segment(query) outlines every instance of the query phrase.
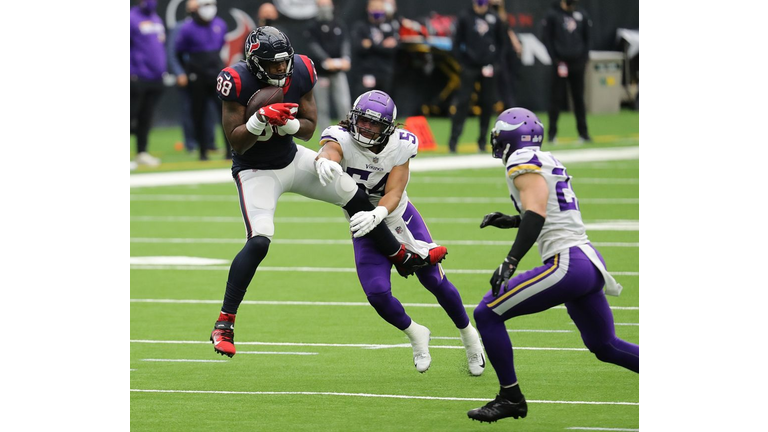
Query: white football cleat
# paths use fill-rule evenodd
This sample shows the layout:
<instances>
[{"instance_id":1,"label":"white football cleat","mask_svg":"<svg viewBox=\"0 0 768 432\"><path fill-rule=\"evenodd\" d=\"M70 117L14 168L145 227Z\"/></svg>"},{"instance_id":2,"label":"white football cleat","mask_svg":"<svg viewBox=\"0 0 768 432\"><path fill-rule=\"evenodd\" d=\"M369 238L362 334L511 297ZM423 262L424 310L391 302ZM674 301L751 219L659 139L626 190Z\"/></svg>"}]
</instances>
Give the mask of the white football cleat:
<instances>
[{"instance_id":1,"label":"white football cleat","mask_svg":"<svg viewBox=\"0 0 768 432\"><path fill-rule=\"evenodd\" d=\"M410 340L413 350L413 354L414 364L418 372L422 373L429 369L431 362L431 358L428 347L431 334L430 330L426 327L416 323L415 321L412 321L411 325L406 329L404 331Z\"/></svg>"},{"instance_id":2,"label":"white football cleat","mask_svg":"<svg viewBox=\"0 0 768 432\"><path fill-rule=\"evenodd\" d=\"M482 345L477 330L470 324L465 328L460 330L462 342L466 350L469 371L474 376L479 376L483 373L486 364Z\"/></svg>"},{"instance_id":3,"label":"white football cleat","mask_svg":"<svg viewBox=\"0 0 768 432\"><path fill-rule=\"evenodd\" d=\"M137 154L135 160L137 164L142 165L146 165L152 167L156 167L160 165L161 160L152 156L146 152L142 152Z\"/></svg>"}]
</instances>

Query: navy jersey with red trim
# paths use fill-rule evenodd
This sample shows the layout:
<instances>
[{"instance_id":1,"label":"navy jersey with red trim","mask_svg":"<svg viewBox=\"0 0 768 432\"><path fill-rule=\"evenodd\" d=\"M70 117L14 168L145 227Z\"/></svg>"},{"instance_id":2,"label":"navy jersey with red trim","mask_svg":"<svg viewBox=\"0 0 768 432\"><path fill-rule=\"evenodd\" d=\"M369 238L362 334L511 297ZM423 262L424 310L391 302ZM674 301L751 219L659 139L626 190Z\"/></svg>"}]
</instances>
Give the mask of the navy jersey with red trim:
<instances>
[{"instance_id":1,"label":"navy jersey with red trim","mask_svg":"<svg viewBox=\"0 0 768 432\"><path fill-rule=\"evenodd\" d=\"M293 137L289 135L280 135L275 128L267 126L265 132L251 148L241 155L233 153L233 175L242 170L249 169L281 169L291 163L297 151ZM249 71L245 61L241 61L231 66L224 68L219 74L217 80L217 92L220 99L227 102L236 102L246 107L249 100L256 91L269 85L259 79ZM284 97L284 102L299 103L302 96L311 91L318 80L313 62L307 56L294 54L294 69L289 81L283 89Z\"/></svg>"}]
</instances>

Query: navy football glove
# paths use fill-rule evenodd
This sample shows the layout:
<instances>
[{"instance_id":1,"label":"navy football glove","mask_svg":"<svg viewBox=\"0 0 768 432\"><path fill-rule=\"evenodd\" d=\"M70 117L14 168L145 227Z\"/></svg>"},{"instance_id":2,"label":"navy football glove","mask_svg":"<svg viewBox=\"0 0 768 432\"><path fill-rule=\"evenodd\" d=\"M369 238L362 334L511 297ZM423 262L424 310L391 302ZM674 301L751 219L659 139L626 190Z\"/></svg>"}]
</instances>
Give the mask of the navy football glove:
<instances>
[{"instance_id":1,"label":"navy football glove","mask_svg":"<svg viewBox=\"0 0 768 432\"><path fill-rule=\"evenodd\" d=\"M508 281L514 273L518 264L518 260L511 256L507 256L504 261L494 272L490 282L493 296L497 298L503 286L506 292Z\"/></svg>"},{"instance_id":2,"label":"navy football glove","mask_svg":"<svg viewBox=\"0 0 768 432\"><path fill-rule=\"evenodd\" d=\"M480 229L490 225L500 228L506 229L511 228L516 228L520 226L521 220L521 216L517 215L513 216L508 215L498 212L495 212L485 215L480 225Z\"/></svg>"}]
</instances>

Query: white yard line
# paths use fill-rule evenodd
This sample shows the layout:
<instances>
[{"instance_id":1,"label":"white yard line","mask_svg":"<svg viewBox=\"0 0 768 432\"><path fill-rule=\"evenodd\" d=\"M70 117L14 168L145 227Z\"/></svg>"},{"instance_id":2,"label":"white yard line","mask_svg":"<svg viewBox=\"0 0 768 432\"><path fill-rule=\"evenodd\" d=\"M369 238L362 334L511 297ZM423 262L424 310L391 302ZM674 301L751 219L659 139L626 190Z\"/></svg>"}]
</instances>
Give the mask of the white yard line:
<instances>
[{"instance_id":1,"label":"white yard line","mask_svg":"<svg viewBox=\"0 0 768 432\"><path fill-rule=\"evenodd\" d=\"M159 201L182 202L237 202L239 198L235 195L199 195L177 194L130 194L130 201ZM412 196L416 206L423 203L436 204L511 204L509 197L434 197ZM639 198L580 198L578 203L587 204L615 205L630 204L639 204ZM279 202L300 202L311 203L317 201L300 195L292 194L286 194L279 197Z\"/></svg>"},{"instance_id":2,"label":"white yard line","mask_svg":"<svg viewBox=\"0 0 768 432\"><path fill-rule=\"evenodd\" d=\"M411 343L395 344L353 344L349 343L345 344L337 343L304 343L282 342L249 342L237 341L238 346L246 345L263 346L286 346L309 347L359 348L370 349L412 348ZM162 340L131 340L130 343L159 344L210 344L210 341L184 341ZM569 348L547 347L517 347L516 345L515 350L546 351L566 351L582 352L589 350L586 348ZM464 349L464 346L454 345L430 345L429 349Z\"/></svg>"},{"instance_id":3,"label":"white yard line","mask_svg":"<svg viewBox=\"0 0 768 432\"><path fill-rule=\"evenodd\" d=\"M370 307L369 302L322 302L300 301L268 301L245 300L240 304L249 305L266 305L289 306L319 306ZM222 300L167 299L132 299L129 301L137 303L156 303L179 304L220 304ZM416 307L439 308L442 307L436 303L403 303L404 307ZM612 306L611 310L639 310L639 307L632 307ZM476 305L463 305L467 309L476 307ZM552 309L565 309L565 306L557 306Z\"/></svg>"},{"instance_id":4,"label":"white yard line","mask_svg":"<svg viewBox=\"0 0 768 432\"><path fill-rule=\"evenodd\" d=\"M202 184L229 183L233 182L230 168L224 169L184 171L180 172L134 174L130 175L130 188L179 185ZM492 168L504 169L501 161L493 158L486 154L474 155L443 157L425 157L413 159L410 163L410 170L415 173L422 172L471 169ZM558 160L566 164L572 163L626 160L639 160L639 146L627 147L589 149L557 150L553 153Z\"/></svg>"},{"instance_id":5,"label":"white yard line","mask_svg":"<svg viewBox=\"0 0 768 432\"><path fill-rule=\"evenodd\" d=\"M639 431L639 429L617 428L592 427L568 427L567 430L577 430L600 431L625 431L630 432Z\"/></svg>"},{"instance_id":6,"label":"white yard line","mask_svg":"<svg viewBox=\"0 0 768 432\"><path fill-rule=\"evenodd\" d=\"M135 237L130 239L131 243L177 244L243 244L246 240L241 238L236 239L216 238L151 238ZM351 245L353 241L345 239L273 239L270 244L301 245ZM496 246L511 245L511 240L496 241L474 240L440 240L439 243L443 245L484 246ZM591 242L592 245L598 247L639 247L639 243L633 242Z\"/></svg>"},{"instance_id":7,"label":"white yard line","mask_svg":"<svg viewBox=\"0 0 768 432\"><path fill-rule=\"evenodd\" d=\"M193 216L131 216L131 222L143 222L152 223L156 222L171 223L230 223L243 224L243 219L239 216L232 216L228 217L222 216L203 217ZM639 220L595 220L593 221L585 221L585 226L588 231L639 231ZM343 217L277 217L273 219L277 223L293 223L300 224L329 223L348 224L347 220ZM467 224L479 226L480 217L464 218L432 218L428 217L424 219L427 224Z\"/></svg>"},{"instance_id":8,"label":"white yard line","mask_svg":"<svg viewBox=\"0 0 768 432\"><path fill-rule=\"evenodd\" d=\"M267 395L271 396L284 395L327 396L365 397L373 398L409 399L430 400L461 401L468 401L487 402L489 398L444 397L434 396L397 395L335 392L286 392L254 391L250 392L242 391L216 391L194 390L172 390L150 389L130 389L131 392L162 393L201 394L247 395ZM603 401L567 401L545 400L527 400L528 403L555 404L596 405L618 405L639 406L639 403L635 402Z\"/></svg>"},{"instance_id":9,"label":"white yard line","mask_svg":"<svg viewBox=\"0 0 768 432\"><path fill-rule=\"evenodd\" d=\"M273 267L265 266L259 267L258 271L265 272L296 272L339 273L356 273L356 268L324 267ZM230 266L194 266L172 265L131 265L131 270L208 270L229 271ZM444 268L445 274L485 274L489 271L486 269L456 269ZM632 272L610 271L611 275L616 276L639 276L639 272ZM393 273L397 272L392 268ZM521 269L522 272L528 269Z\"/></svg>"},{"instance_id":10,"label":"white yard line","mask_svg":"<svg viewBox=\"0 0 768 432\"><path fill-rule=\"evenodd\" d=\"M141 361L158 362L190 362L213 363L223 363L228 361L226 360L214 360L192 359L141 359Z\"/></svg>"}]
</instances>

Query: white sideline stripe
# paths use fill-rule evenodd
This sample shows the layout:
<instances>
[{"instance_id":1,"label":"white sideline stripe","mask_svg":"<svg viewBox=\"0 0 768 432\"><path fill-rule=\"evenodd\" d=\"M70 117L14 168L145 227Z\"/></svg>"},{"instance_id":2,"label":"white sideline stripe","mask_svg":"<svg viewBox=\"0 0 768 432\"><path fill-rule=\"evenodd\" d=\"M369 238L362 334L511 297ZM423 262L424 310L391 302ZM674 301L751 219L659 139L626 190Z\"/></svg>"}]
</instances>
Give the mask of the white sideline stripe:
<instances>
[{"instance_id":1,"label":"white sideline stripe","mask_svg":"<svg viewBox=\"0 0 768 432\"><path fill-rule=\"evenodd\" d=\"M412 181L416 183L460 184L496 184L500 183L498 176L490 177L430 177L412 176ZM639 184L639 178L588 178L574 177L571 182L576 185L581 183L586 184L613 184L618 185L635 184Z\"/></svg>"},{"instance_id":2,"label":"white sideline stripe","mask_svg":"<svg viewBox=\"0 0 768 432\"><path fill-rule=\"evenodd\" d=\"M130 194L130 201L169 201L186 202L215 201L238 202L239 196L221 195L190 195L168 194ZM437 204L488 204L492 203L505 204L509 204L510 200L508 197L428 197L416 196L415 201L420 204L422 203ZM622 204L639 204L639 198L579 198L580 203L596 205L595 204L617 205ZM300 195L291 194L287 194L279 197L279 202L315 202L317 201Z\"/></svg>"},{"instance_id":3,"label":"white sideline stripe","mask_svg":"<svg viewBox=\"0 0 768 432\"><path fill-rule=\"evenodd\" d=\"M185 171L179 172L134 174L130 175L130 187L144 187L197 184L229 183L233 182L231 168L223 169ZM485 154L446 157L416 158L409 163L411 172L419 172L487 168L497 168L502 169L502 162ZM564 163L595 162L618 160L634 160L639 159L639 146L627 147L594 149L560 150L556 152L557 159Z\"/></svg>"},{"instance_id":4,"label":"white sideline stripe","mask_svg":"<svg viewBox=\"0 0 768 432\"><path fill-rule=\"evenodd\" d=\"M322 343L302 343L280 342L245 342L239 341L236 345L277 346L323 347L361 348L366 349L410 348L412 348L411 343L399 344L344 344ZM167 344L210 344L210 341L175 341L143 340L131 340L130 343ZM517 347L516 345L515 350L550 351L589 351L585 348L566 348L544 347ZM438 345L430 345L429 349L466 349L462 346Z\"/></svg>"},{"instance_id":5,"label":"white sideline stripe","mask_svg":"<svg viewBox=\"0 0 768 432\"><path fill-rule=\"evenodd\" d=\"M639 431L639 429L616 428L611 428L591 427L568 427L567 430L582 430L603 431Z\"/></svg>"},{"instance_id":6,"label":"white sideline stripe","mask_svg":"<svg viewBox=\"0 0 768 432\"><path fill-rule=\"evenodd\" d=\"M320 353L314 352L281 352L259 351L239 351L236 353L241 354L263 354L286 355L317 355Z\"/></svg>"},{"instance_id":7,"label":"white sideline stripe","mask_svg":"<svg viewBox=\"0 0 768 432\"><path fill-rule=\"evenodd\" d=\"M141 361L162 362L191 362L214 363L219 363L226 362L226 360L215 360L193 359L141 359Z\"/></svg>"},{"instance_id":8,"label":"white sideline stripe","mask_svg":"<svg viewBox=\"0 0 768 432\"><path fill-rule=\"evenodd\" d=\"M472 401L487 402L488 398L439 397L431 396L394 395L380 394L353 393L333 392L258 392L236 391L215 391L193 390L172 390L150 389L130 389L131 392L164 393L205 394L224 394L247 395L296 395L319 396L342 396L359 397L382 398L407 399L436 400L459 401ZM540 400L527 400L528 403L557 404L600 405L622 405L639 406L639 403L633 402L591 401L562 401Z\"/></svg>"},{"instance_id":9,"label":"white sideline stripe","mask_svg":"<svg viewBox=\"0 0 768 432\"><path fill-rule=\"evenodd\" d=\"M301 306L351 306L370 307L369 302L322 302L300 301L265 301L245 300L240 304L257 305ZM165 303L188 304L220 304L222 300L204 300L182 299L131 299L130 302L143 303ZM436 303L403 303L403 307L419 307L440 308L441 306ZM614 310L639 310L639 307L632 307L610 306ZM465 308L473 308L477 305L464 305ZM565 309L565 306L557 306L553 309Z\"/></svg>"},{"instance_id":10,"label":"white sideline stripe","mask_svg":"<svg viewBox=\"0 0 768 432\"><path fill-rule=\"evenodd\" d=\"M184 222L195 223L233 223L242 224L244 220L240 217L222 217L170 216L131 216L131 222L159 222L180 223ZM597 220L595 221L585 222L586 229L590 231L639 231L639 221L635 220ZM331 223L348 224L347 220L342 217L274 217L275 223L298 223L302 224L321 223ZM470 224L479 226L479 222L480 218L425 218L425 222L431 224L440 223L463 224Z\"/></svg>"},{"instance_id":11,"label":"white sideline stripe","mask_svg":"<svg viewBox=\"0 0 768 432\"><path fill-rule=\"evenodd\" d=\"M201 238L146 238L136 237L129 240L133 243L172 244L241 244L245 243L245 239L223 239ZM353 241L345 239L273 239L271 243L276 244L299 245L351 245ZM498 241L468 240L442 240L438 242L443 245L485 246L502 246L511 244L510 240ZM639 243L634 242L591 242L591 244L597 247L639 247Z\"/></svg>"},{"instance_id":12,"label":"white sideline stripe","mask_svg":"<svg viewBox=\"0 0 768 432\"><path fill-rule=\"evenodd\" d=\"M265 272L309 272L332 273L356 273L356 268L340 268L318 267L266 267L259 267L258 271ZM230 266L193 266L171 265L131 265L131 270L214 270L229 271ZM444 268L445 274L485 274L489 271L486 269L450 269ZM610 271L610 274L616 276L639 276L639 272L626 272ZM395 268L391 272L396 273Z\"/></svg>"}]
</instances>

